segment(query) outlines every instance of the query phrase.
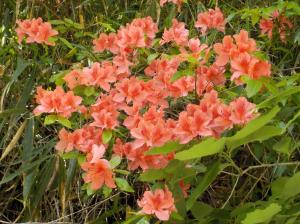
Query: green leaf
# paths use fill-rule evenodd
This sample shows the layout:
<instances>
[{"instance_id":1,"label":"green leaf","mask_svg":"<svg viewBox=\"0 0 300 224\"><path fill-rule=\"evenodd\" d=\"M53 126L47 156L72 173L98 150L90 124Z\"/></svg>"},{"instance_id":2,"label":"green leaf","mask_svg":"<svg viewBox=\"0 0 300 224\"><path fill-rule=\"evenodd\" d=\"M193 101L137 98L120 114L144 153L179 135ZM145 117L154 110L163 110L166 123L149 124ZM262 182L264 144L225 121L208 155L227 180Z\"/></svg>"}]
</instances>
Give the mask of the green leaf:
<instances>
[{"instance_id":1,"label":"green leaf","mask_svg":"<svg viewBox=\"0 0 300 224\"><path fill-rule=\"evenodd\" d=\"M276 94L275 94L271 97L257 105L257 108L273 107L275 105L279 102L287 97L296 93L300 92L300 86L296 86L287 89Z\"/></svg>"},{"instance_id":2,"label":"green leaf","mask_svg":"<svg viewBox=\"0 0 300 224\"><path fill-rule=\"evenodd\" d=\"M248 98L250 98L257 94L261 88L262 86L262 82L259 80L249 79L251 80L247 81L246 91Z\"/></svg>"},{"instance_id":3,"label":"green leaf","mask_svg":"<svg viewBox=\"0 0 300 224\"><path fill-rule=\"evenodd\" d=\"M263 115L249 122L244 128L237 132L234 136L230 137L227 138L226 143L227 147L231 150L243 144L243 139L247 138L247 137L255 132L260 129L273 119L280 110L280 107L276 106L273 109L266 114Z\"/></svg>"},{"instance_id":4,"label":"green leaf","mask_svg":"<svg viewBox=\"0 0 300 224\"><path fill-rule=\"evenodd\" d=\"M278 127L270 126L265 126L261 128L252 133L247 136L242 138L236 139L233 141L229 138L227 142L227 145L230 149L231 150L236 148L241 145L256 141L260 141L261 142L275 136L281 135L284 129Z\"/></svg>"},{"instance_id":5,"label":"green leaf","mask_svg":"<svg viewBox=\"0 0 300 224\"><path fill-rule=\"evenodd\" d=\"M149 64L159 56L159 54L157 53L152 53L154 54L150 54L147 58L147 63Z\"/></svg>"},{"instance_id":6,"label":"green leaf","mask_svg":"<svg viewBox=\"0 0 300 224\"><path fill-rule=\"evenodd\" d=\"M64 38L60 37L59 36L59 40L66 46L70 49L72 50L74 48L72 44Z\"/></svg>"},{"instance_id":7,"label":"green leaf","mask_svg":"<svg viewBox=\"0 0 300 224\"><path fill-rule=\"evenodd\" d=\"M285 154L290 155L291 151L290 153L292 139L291 138L287 136L288 137L284 137L278 142L274 145L273 144L273 149L278 152L280 153L284 153Z\"/></svg>"},{"instance_id":8,"label":"green leaf","mask_svg":"<svg viewBox=\"0 0 300 224\"><path fill-rule=\"evenodd\" d=\"M64 154L59 154L61 158L65 160L72 159L77 159L79 155L78 151L70 151L72 152L62 153Z\"/></svg>"},{"instance_id":9,"label":"green leaf","mask_svg":"<svg viewBox=\"0 0 300 224\"><path fill-rule=\"evenodd\" d=\"M86 162L86 156L82 154L78 154L77 160L79 165L81 165Z\"/></svg>"},{"instance_id":10,"label":"green leaf","mask_svg":"<svg viewBox=\"0 0 300 224\"><path fill-rule=\"evenodd\" d=\"M161 170L152 169L148 170L144 172L140 175L139 179L144 182L148 182L157 180L161 180L165 178L166 177L166 173L163 171Z\"/></svg>"},{"instance_id":11,"label":"green leaf","mask_svg":"<svg viewBox=\"0 0 300 224\"><path fill-rule=\"evenodd\" d=\"M45 118L44 123L45 125L49 125L55 123L57 121L58 117L57 115L47 115Z\"/></svg>"},{"instance_id":12,"label":"green leaf","mask_svg":"<svg viewBox=\"0 0 300 224\"><path fill-rule=\"evenodd\" d=\"M277 179L272 185L272 192L276 198L280 198L281 199L286 200L299 194L300 194L300 187L299 189L300 183L300 172L298 172L291 177L288 177L290 178L285 177Z\"/></svg>"},{"instance_id":13,"label":"green leaf","mask_svg":"<svg viewBox=\"0 0 300 224\"><path fill-rule=\"evenodd\" d=\"M176 152L175 159L182 160L198 159L203 157L206 156L212 155L218 153L222 151L224 147L226 139L224 138L222 138L217 140L213 138L208 138L200 143L193 146L190 149L177 153Z\"/></svg>"},{"instance_id":14,"label":"green leaf","mask_svg":"<svg viewBox=\"0 0 300 224\"><path fill-rule=\"evenodd\" d=\"M120 178L115 178L116 183L117 185L120 189L121 190L127 192L134 192L134 189L128 184L127 180Z\"/></svg>"},{"instance_id":15,"label":"green leaf","mask_svg":"<svg viewBox=\"0 0 300 224\"><path fill-rule=\"evenodd\" d=\"M102 192L105 198L107 198L111 195L112 189L108 187L105 185L102 187Z\"/></svg>"},{"instance_id":16,"label":"green leaf","mask_svg":"<svg viewBox=\"0 0 300 224\"><path fill-rule=\"evenodd\" d=\"M57 119L58 123L59 123L64 126L71 129L72 127L72 125L70 121L66 118L59 116L57 116Z\"/></svg>"},{"instance_id":17,"label":"green leaf","mask_svg":"<svg viewBox=\"0 0 300 224\"><path fill-rule=\"evenodd\" d=\"M112 136L112 130L108 129L107 129L103 131L102 136L102 140L104 144L106 144L111 140Z\"/></svg>"},{"instance_id":18,"label":"green leaf","mask_svg":"<svg viewBox=\"0 0 300 224\"><path fill-rule=\"evenodd\" d=\"M194 217L197 218L198 221L205 219L214 209L209 205L202 202L195 202L192 208L191 207L191 211Z\"/></svg>"},{"instance_id":19,"label":"green leaf","mask_svg":"<svg viewBox=\"0 0 300 224\"><path fill-rule=\"evenodd\" d=\"M150 149L150 150L145 153L145 155L150 155L163 154L163 155L167 154L176 150L181 145L176 141L171 141L167 142L167 143L160 147L154 147Z\"/></svg>"},{"instance_id":20,"label":"green leaf","mask_svg":"<svg viewBox=\"0 0 300 224\"><path fill-rule=\"evenodd\" d=\"M204 192L215 179L218 175L225 167L221 165L222 164L218 161L208 167L208 170L204 177L200 180L200 182L196 188L192 191L190 196L187 201L187 210L190 210L194 205L194 204L197 200Z\"/></svg>"},{"instance_id":21,"label":"green leaf","mask_svg":"<svg viewBox=\"0 0 300 224\"><path fill-rule=\"evenodd\" d=\"M272 203L265 208L263 209L257 209L254 211L247 214L245 219L242 222L242 224L253 224L266 223L270 221L274 215L275 215L281 211L282 209L281 205L280 205L276 203Z\"/></svg>"},{"instance_id":22,"label":"green leaf","mask_svg":"<svg viewBox=\"0 0 300 224\"><path fill-rule=\"evenodd\" d=\"M190 69L186 69L186 70L177 71L172 77L170 80L170 82L174 82L182 77L186 76L190 76L194 75L194 70Z\"/></svg>"},{"instance_id":23,"label":"green leaf","mask_svg":"<svg viewBox=\"0 0 300 224\"><path fill-rule=\"evenodd\" d=\"M83 91L84 95L89 96L87 97L94 95L95 93L95 88L91 86L86 86Z\"/></svg>"},{"instance_id":24,"label":"green leaf","mask_svg":"<svg viewBox=\"0 0 300 224\"><path fill-rule=\"evenodd\" d=\"M113 155L110 161L109 161L111 169L113 169L117 167L121 162L121 158L122 159L120 156L114 155Z\"/></svg>"}]
</instances>

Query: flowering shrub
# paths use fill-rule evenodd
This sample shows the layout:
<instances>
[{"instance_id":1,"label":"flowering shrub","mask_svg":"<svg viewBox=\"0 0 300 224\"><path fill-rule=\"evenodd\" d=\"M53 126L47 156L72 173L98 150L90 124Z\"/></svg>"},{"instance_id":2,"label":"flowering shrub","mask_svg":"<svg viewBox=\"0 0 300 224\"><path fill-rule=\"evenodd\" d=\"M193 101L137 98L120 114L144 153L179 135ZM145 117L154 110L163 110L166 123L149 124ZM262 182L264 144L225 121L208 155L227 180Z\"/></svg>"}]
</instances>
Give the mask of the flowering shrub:
<instances>
[{"instance_id":1,"label":"flowering shrub","mask_svg":"<svg viewBox=\"0 0 300 224\"><path fill-rule=\"evenodd\" d=\"M280 179L272 185L272 196L255 204L247 204L243 207L234 209L228 204L243 175L254 176L247 171L265 166L260 161L259 150L271 148L289 157L297 146L290 151L284 151L284 147L291 144L291 138L283 138L262 147L257 143L285 134L297 125L293 125L300 115L294 111L300 106L297 96L290 101L286 98L299 92L298 77L276 83L272 75L278 68L272 65L272 60L264 52L267 48L247 28L241 28L228 33L231 18L215 3L215 8L207 9L196 14L193 24L188 24L179 16L170 18L168 22L159 22L159 17L155 18L148 16L134 19L115 30L106 24L107 29L97 35L89 34L93 39L88 41L91 56L81 64L67 63L68 69L51 77L51 84L45 83L38 85L35 92L33 113L37 120L43 120L43 125L52 125L57 135L55 146L59 159L53 170L66 168L69 159L76 159L80 167L81 181L77 182L88 195L101 195L109 200L120 193L130 195L130 208L122 218L127 219L126 223L141 223L156 220L172 223L191 223L195 221L201 223L210 223L221 220L216 218L231 209L229 216L235 217L244 224L269 222L274 215L287 211L290 202L284 208L284 202L278 199L291 198L300 193L296 191L285 196L284 191L289 192L293 181L299 182L299 172L288 178ZM77 49L65 39L61 21L44 22L40 17L35 19L17 20L16 32L19 45L30 43L42 44L47 51L62 42L71 50L61 59L71 57ZM267 15L260 14L256 24L262 35L274 40L274 33L278 34L281 41L287 44L290 33L294 25L285 10L273 10ZM228 198L221 203L217 200L215 209L197 200L219 174L235 177L236 181ZM234 156L240 156L237 148L244 145L259 164L241 169L234 161ZM185 0L159 0L160 10L165 10L169 7L180 11L187 5ZM292 104L282 119L275 118L281 109L278 105L287 105ZM80 25L66 20L69 25L81 29ZM65 191L61 185L60 193L65 200ZM278 190L281 183L288 190ZM250 147L248 143L253 143L256 151ZM48 177L55 183L57 177ZM65 204L61 206L64 215ZM289 166L295 163L284 162ZM288 211L293 214L294 208ZM223 175L218 181L222 182ZM267 164L269 168L274 166ZM51 189L51 183L47 188Z\"/></svg>"},{"instance_id":2,"label":"flowering shrub","mask_svg":"<svg viewBox=\"0 0 300 224\"><path fill-rule=\"evenodd\" d=\"M63 78L69 90L66 94L60 85L53 91L48 91L39 86L36 98L38 105L34 111L35 116L45 113L68 118L75 112L81 113L80 118L86 123L84 127L71 131L62 128L59 133L59 140L55 148L60 152L69 152L73 150L78 150L86 156L85 162L80 165L85 172L83 179L91 189L96 190L102 187L115 188L114 169L105 154L112 135L120 131L122 127L128 129L129 133L126 138L116 138L113 148L113 158L117 156L126 158L129 170L141 169L145 171L149 169L163 169L174 159L173 147L171 152L152 155L146 155L152 147L163 147L171 141L186 144L196 139L208 137L220 138L225 131L232 129L234 125L244 125L258 116L255 104L251 103L244 97L235 98L228 104L218 97L217 87L226 88L225 66L229 62L232 75L230 79L238 85L244 83L241 79L244 74L251 79L257 79L271 74L269 62L260 60L251 54L257 50L255 40L249 37L248 32L244 30L233 36L225 36L222 43L217 43L212 46L203 43L196 37L189 39L189 31L185 28L185 24L173 18L171 28L165 29L158 45L154 40L158 31L157 24L149 17L134 20L130 23L123 26L115 33L101 33L98 38L93 41L95 52L110 51L113 55L112 59L94 63L89 67L73 70ZM176 210L172 193L166 188L165 190L156 190L154 194L149 191L145 192L144 197L138 203L144 214L155 214L159 220L168 220L171 213ZM199 14L195 27L201 29L201 34L205 35L208 30L214 28L225 33L225 20L220 8ZM174 55L156 54L154 59L144 68L144 73L131 72L140 64L141 54L139 49L155 47L159 47L167 44L172 48L179 48L179 53ZM198 103L188 103L185 109L176 115L177 119L170 117L167 113L171 102L183 97L189 97L194 96ZM75 96L77 90L91 88L96 101L91 104L84 103L84 96ZM187 66L190 70L181 70L182 66ZM212 54L214 49L216 56L215 63Z\"/></svg>"}]
</instances>

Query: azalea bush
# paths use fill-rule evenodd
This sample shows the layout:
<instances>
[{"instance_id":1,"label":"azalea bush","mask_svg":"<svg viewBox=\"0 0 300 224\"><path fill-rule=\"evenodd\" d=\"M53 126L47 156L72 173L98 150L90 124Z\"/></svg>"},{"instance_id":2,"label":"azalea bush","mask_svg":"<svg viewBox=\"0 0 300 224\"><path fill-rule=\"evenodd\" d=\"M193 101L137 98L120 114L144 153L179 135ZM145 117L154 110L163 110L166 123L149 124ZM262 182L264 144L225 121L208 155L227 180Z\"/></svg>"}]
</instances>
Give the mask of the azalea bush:
<instances>
[{"instance_id":1,"label":"azalea bush","mask_svg":"<svg viewBox=\"0 0 300 224\"><path fill-rule=\"evenodd\" d=\"M2 153L1 161L7 159L23 134L21 167L11 174L4 173L0 184L6 186L19 175L23 175L22 185L23 191L22 208L15 220L44 220L42 199L46 193L53 195L58 216L45 220L49 221L111 223L154 223L158 222L181 223L298 223L300 216L299 191L297 187L300 182L299 161L299 72L299 55L290 55L289 46L299 50L299 36L298 24L300 5L295 2L280 1L258 8L228 9L228 5L218 2L202 3L190 1L162 1L144 2L150 10L129 19L117 25L100 21L101 31L85 31L80 4L80 23L68 19L47 21L40 17L25 19L16 19L15 29L10 31L14 38L11 42L18 50L3 54L4 61L11 55L24 53L23 57L17 56L17 66L12 78L4 88L2 100L16 80L26 70L49 73L49 78L30 75L25 83L25 88L14 109L3 109L5 105L1 105L1 115L14 123L23 122L10 142L8 134L4 134L3 143L8 142ZM85 209L96 211L92 221L88 212L85 217L73 218L80 211L79 204ZM27 116L16 117L20 108L27 105ZM61 59L55 61L56 54L61 54L65 48L69 49ZM235 21L244 20L246 25L242 27ZM8 125L7 120L3 120L1 129ZM106 15L109 6L104 4ZM50 136L46 141L41 136ZM133 2L132 7L139 6ZM52 67L48 72L47 65Z\"/></svg>"}]
</instances>

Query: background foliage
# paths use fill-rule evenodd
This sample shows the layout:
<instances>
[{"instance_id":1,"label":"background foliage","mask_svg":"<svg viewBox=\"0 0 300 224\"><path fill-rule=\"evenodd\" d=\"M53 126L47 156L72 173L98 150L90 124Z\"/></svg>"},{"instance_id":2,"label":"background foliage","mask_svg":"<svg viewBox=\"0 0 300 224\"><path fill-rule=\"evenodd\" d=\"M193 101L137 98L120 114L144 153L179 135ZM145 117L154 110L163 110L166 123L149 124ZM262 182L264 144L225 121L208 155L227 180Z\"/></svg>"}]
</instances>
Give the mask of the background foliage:
<instances>
[{"instance_id":1,"label":"background foliage","mask_svg":"<svg viewBox=\"0 0 300 224\"><path fill-rule=\"evenodd\" d=\"M246 89L230 90L221 94L246 94L265 112L263 116L253 122L225 142L203 142L188 150L176 154L176 158L180 161L190 160L197 169L197 175L194 179L191 195L185 205L178 209L180 214L186 213L190 221L177 217L176 223L241 223L245 224L264 223L300 223L300 175L299 171L300 147L299 131L300 103L300 28L299 24L300 6L294 1L280 1L232 0L226 1L208 0L204 1L192 0L187 1L178 13L175 6L170 4L161 9L155 0L84 0L56 1L32 0L2 0L0 4L0 91L0 147L2 155L0 159L0 220L4 222L39 221L47 221L81 223L119 223L128 218L127 223L147 223L142 217L132 215L136 199L140 198L145 185L143 181L152 181L162 178L174 169L180 169L182 163L170 164L165 170L157 172L151 171L143 174L139 180L133 179L128 180L135 190L135 195L117 191L108 195L98 194L89 195L81 187L81 178L76 157L62 158L54 153L55 134L60 125L46 126L43 120L33 117L31 112L34 107L33 96L36 86L57 81L69 67L82 67L93 61L99 61L101 56L94 54L91 48L92 39L100 32L117 30L120 25L130 22L134 18L150 15L162 24L168 26L174 16L192 27L198 13L218 4L228 18L227 33L232 34L243 28L249 31L252 37L256 39L262 52L267 52L259 56L267 58L272 62L272 80L263 94L251 91L257 83L248 83ZM50 21L61 34L55 47L39 46L34 44L18 46L14 30L16 18L31 18L39 16ZM276 36L271 40L260 35L258 20L274 8L284 9L294 25L285 45ZM212 32L207 38L212 42L223 37ZM206 154L194 154L202 149L209 149ZM226 144L225 151L217 150Z\"/></svg>"}]
</instances>

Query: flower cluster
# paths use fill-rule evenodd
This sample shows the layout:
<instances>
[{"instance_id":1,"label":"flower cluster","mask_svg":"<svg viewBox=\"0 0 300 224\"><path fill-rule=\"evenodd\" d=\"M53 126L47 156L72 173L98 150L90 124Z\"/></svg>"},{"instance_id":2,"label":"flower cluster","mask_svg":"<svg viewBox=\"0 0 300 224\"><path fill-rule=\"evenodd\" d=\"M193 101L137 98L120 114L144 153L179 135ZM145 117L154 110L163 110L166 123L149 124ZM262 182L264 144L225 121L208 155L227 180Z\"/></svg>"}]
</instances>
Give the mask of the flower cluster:
<instances>
[{"instance_id":1,"label":"flower cluster","mask_svg":"<svg viewBox=\"0 0 300 224\"><path fill-rule=\"evenodd\" d=\"M20 44L25 36L26 38L26 43L31 43L35 42L40 44L44 44L53 46L54 42L49 41L49 38L56 36L58 33L56 30L52 29L52 28L51 24L47 22L43 22L42 18L36 18L38 19L33 18L35 19L28 19L21 21L22 20L17 20L18 27L16 31L18 37L18 41Z\"/></svg>"},{"instance_id":2,"label":"flower cluster","mask_svg":"<svg viewBox=\"0 0 300 224\"><path fill-rule=\"evenodd\" d=\"M176 209L174 205L174 199L172 194L167 187L164 189L158 189L153 192L149 191L145 191L142 199L137 202L140 207L142 208L142 212L149 215L154 214L155 214L158 219L165 221L169 220L169 218L172 212L177 210Z\"/></svg>"},{"instance_id":3,"label":"flower cluster","mask_svg":"<svg viewBox=\"0 0 300 224\"><path fill-rule=\"evenodd\" d=\"M250 38L248 32L242 29L239 34L233 35L233 37L228 35L224 37L222 43L216 43L214 46L214 50L217 54L216 61L217 66L225 66L230 61L232 74L231 78L232 82L234 80L237 85L242 83L241 79L240 79L242 75L246 75L253 79L258 79L263 76L271 76L271 66L269 62L261 60L252 55L257 51L256 43L254 39Z\"/></svg>"},{"instance_id":4,"label":"flower cluster","mask_svg":"<svg viewBox=\"0 0 300 224\"><path fill-rule=\"evenodd\" d=\"M205 35L207 33L208 29L215 29L221 32L225 32L225 26L226 22L224 18L224 16L221 10L217 7L214 9L210 9L206 12L200 13L199 12L197 20L195 24L195 27L200 29L202 34L203 35Z\"/></svg>"},{"instance_id":5,"label":"flower cluster","mask_svg":"<svg viewBox=\"0 0 300 224\"><path fill-rule=\"evenodd\" d=\"M80 105L83 99L79 96L75 96L73 92L74 91L71 91L65 92L62 87L59 86L53 91L44 90L42 87L38 87L37 90L36 101L39 105L33 111L35 115L39 115L43 113L54 113L66 118L70 117L73 112L80 111L81 108Z\"/></svg>"},{"instance_id":6,"label":"flower cluster","mask_svg":"<svg viewBox=\"0 0 300 224\"><path fill-rule=\"evenodd\" d=\"M247 75L254 80L262 76L270 76L270 64L255 57L253 53L257 50L255 40L249 37L247 32L243 30L234 36L225 36L222 43L217 43L212 47L202 43L197 37L189 38L189 30L185 29L185 24L174 19L170 28L164 30L162 37L157 45L174 45L179 48L179 53L172 55L159 54L146 65L140 58L144 58L142 48L155 48L154 39L158 31L157 24L149 17L134 20L125 26L121 26L116 33L101 33L98 38L93 41L95 52L100 53L108 50L112 55L111 60L105 60L101 62L95 62L88 67L73 70L63 77L66 85L70 90L66 93L61 86L52 91L45 90L39 87L37 91L36 102L40 105L33 111L37 115L44 113L52 113L68 118L75 112L80 112L85 125L73 131L61 129L58 135L59 140L55 148L61 152L68 152L76 149L86 156L86 160L81 166L85 172L84 181L90 185L92 189L99 189L104 185L110 188L115 188L114 171L105 155L109 147L102 140L103 133L109 131L117 134L122 130L127 129L125 137L114 138L112 150L114 154L126 159L129 170L143 169L142 170L165 168L174 157L174 153L150 155L146 153L153 147L160 147L171 141L185 144L195 139L211 136L217 138L236 125L244 125L258 115L255 104L249 102L243 97L236 98L227 104L219 98L215 87L225 88L226 81L225 72L229 67L232 73L231 79L238 84L242 84L241 75ZM154 191L146 191L142 199L138 203L144 214L154 214L161 220L168 220L171 213L176 210L172 193L166 188ZM196 26L202 29L202 34L211 28L215 28L223 32L225 24L222 12L217 8L200 15ZM92 87L99 93L95 102L85 106L81 97L73 94L76 89ZM198 103L186 103L185 107L171 116L168 112L173 109L171 103L182 98L190 98L195 96ZM179 185L186 197L189 185L180 180ZM230 67L225 66L230 62Z\"/></svg>"},{"instance_id":7,"label":"flower cluster","mask_svg":"<svg viewBox=\"0 0 300 224\"><path fill-rule=\"evenodd\" d=\"M259 25L261 30L261 34L267 34L267 35L271 40L272 38L274 29L277 28L280 38L282 42L286 42L286 33L287 29L291 29L293 26L292 22L286 18L283 14L280 14L278 10L275 10L269 18L265 19L261 19Z\"/></svg>"}]
</instances>

